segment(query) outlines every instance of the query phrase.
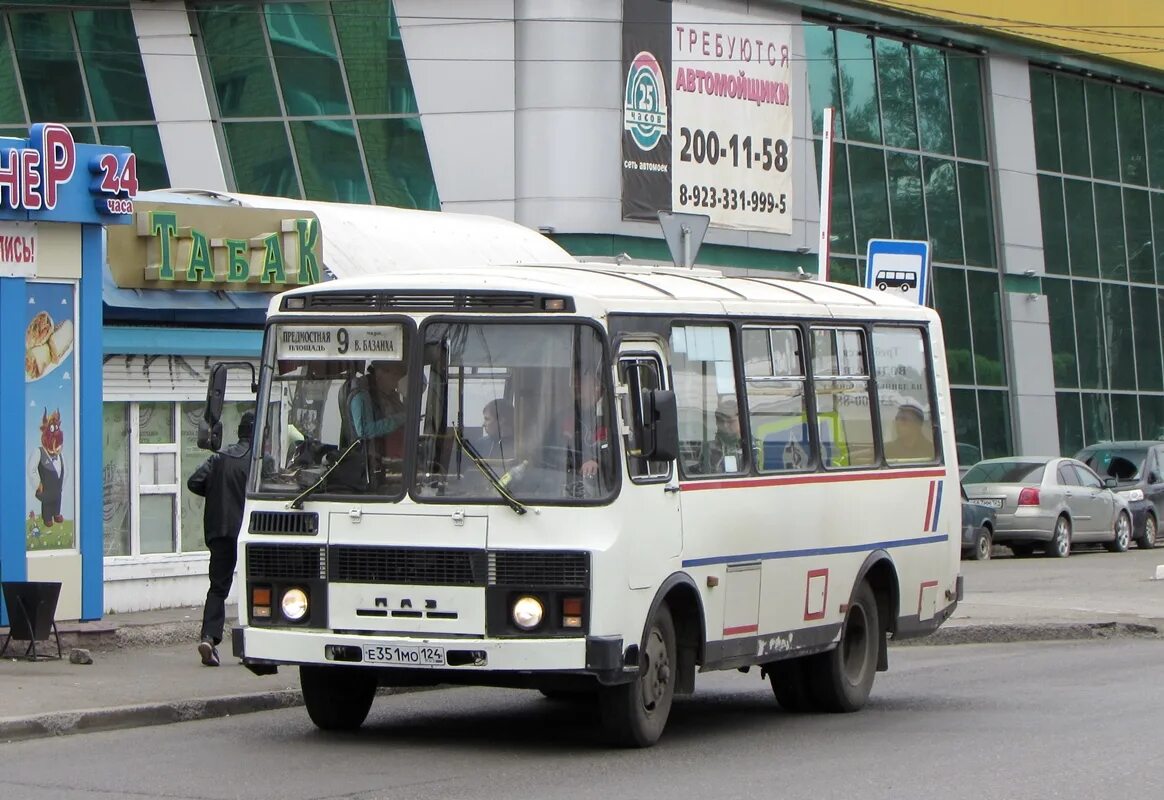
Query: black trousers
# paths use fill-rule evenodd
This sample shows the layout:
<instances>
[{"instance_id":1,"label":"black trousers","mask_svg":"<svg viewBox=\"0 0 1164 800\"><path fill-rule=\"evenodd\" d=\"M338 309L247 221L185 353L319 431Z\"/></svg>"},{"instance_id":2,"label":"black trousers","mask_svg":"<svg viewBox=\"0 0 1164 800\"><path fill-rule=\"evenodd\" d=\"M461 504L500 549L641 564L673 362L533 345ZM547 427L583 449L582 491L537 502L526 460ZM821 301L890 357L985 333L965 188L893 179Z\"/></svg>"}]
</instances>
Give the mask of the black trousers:
<instances>
[{"instance_id":1,"label":"black trousers","mask_svg":"<svg viewBox=\"0 0 1164 800\"><path fill-rule=\"evenodd\" d=\"M210 555L209 570L209 585L204 608L201 636L211 638L214 644L218 645L222 640L225 622L225 604L231 588L237 557L237 542L229 538L217 538L208 543Z\"/></svg>"}]
</instances>

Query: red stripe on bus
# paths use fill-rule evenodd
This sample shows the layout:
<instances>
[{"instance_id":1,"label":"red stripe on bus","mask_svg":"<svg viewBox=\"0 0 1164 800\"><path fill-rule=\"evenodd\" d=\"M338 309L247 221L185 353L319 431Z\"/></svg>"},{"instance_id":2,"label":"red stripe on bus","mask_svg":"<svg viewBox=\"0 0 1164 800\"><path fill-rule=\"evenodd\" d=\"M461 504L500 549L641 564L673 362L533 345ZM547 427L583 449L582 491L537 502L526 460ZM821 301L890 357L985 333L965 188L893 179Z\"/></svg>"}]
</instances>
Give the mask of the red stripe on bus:
<instances>
[{"instance_id":1,"label":"red stripe on bus","mask_svg":"<svg viewBox=\"0 0 1164 800\"><path fill-rule=\"evenodd\" d=\"M927 506L923 523L923 530L928 531L930 530L931 522L931 514L933 510L933 506L936 487L936 482L931 480L930 485Z\"/></svg>"},{"instance_id":2,"label":"red stripe on bus","mask_svg":"<svg viewBox=\"0 0 1164 800\"><path fill-rule=\"evenodd\" d=\"M782 477L746 478L718 481L682 482L679 487L684 491L698 491L702 490L750 488L783 485L821 484L828 483L902 479L907 478L923 478L945 477L946 473L944 469L930 469L926 470L892 471L861 473L799 475Z\"/></svg>"},{"instance_id":3,"label":"red stripe on bus","mask_svg":"<svg viewBox=\"0 0 1164 800\"><path fill-rule=\"evenodd\" d=\"M724 636L730 636L749 633L758 633L758 624L751 624L726 628L722 631Z\"/></svg>"}]
</instances>

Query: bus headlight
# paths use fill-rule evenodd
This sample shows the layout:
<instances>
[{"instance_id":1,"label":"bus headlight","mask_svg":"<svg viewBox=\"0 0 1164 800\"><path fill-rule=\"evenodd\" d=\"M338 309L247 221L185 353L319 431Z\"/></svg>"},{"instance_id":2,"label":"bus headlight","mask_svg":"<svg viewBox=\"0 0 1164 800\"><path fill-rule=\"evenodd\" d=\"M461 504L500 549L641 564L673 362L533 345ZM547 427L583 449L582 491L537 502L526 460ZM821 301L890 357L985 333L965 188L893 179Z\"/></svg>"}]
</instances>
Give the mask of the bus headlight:
<instances>
[{"instance_id":1,"label":"bus headlight","mask_svg":"<svg viewBox=\"0 0 1164 800\"><path fill-rule=\"evenodd\" d=\"M281 599L281 607L284 617L293 622L297 622L303 619L306 615L308 611L308 598L306 594L302 589L297 588L293 588L284 592Z\"/></svg>"},{"instance_id":2,"label":"bus headlight","mask_svg":"<svg viewBox=\"0 0 1164 800\"><path fill-rule=\"evenodd\" d=\"M516 626L523 630L533 630L541 624L544 614L544 608L540 600L535 597L526 595L518 598L513 604L512 617Z\"/></svg>"}]
</instances>

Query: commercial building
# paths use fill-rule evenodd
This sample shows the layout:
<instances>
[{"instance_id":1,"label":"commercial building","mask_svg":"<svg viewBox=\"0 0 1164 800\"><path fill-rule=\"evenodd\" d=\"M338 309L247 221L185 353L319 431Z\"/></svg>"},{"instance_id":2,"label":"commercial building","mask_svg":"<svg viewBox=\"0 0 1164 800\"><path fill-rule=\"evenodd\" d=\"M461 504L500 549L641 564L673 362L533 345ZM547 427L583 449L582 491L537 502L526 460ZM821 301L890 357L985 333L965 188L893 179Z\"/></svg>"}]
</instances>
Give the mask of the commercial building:
<instances>
[{"instance_id":1,"label":"commercial building","mask_svg":"<svg viewBox=\"0 0 1164 800\"><path fill-rule=\"evenodd\" d=\"M1164 431L1164 354L1160 348L1164 249L1164 6L1128 0L1096 6L1056 0L1005 3L998 0L802 0L354 0L266 2L109 1L0 3L0 135L24 136L32 121L65 121L78 140L133 147L143 190L168 187L490 214L542 231L576 256L667 258L654 212L658 207L710 213L714 221L698 261L737 270L813 271L818 247L820 153L825 108L837 111L829 245L831 278L858 283L869 238L928 239L933 251L935 304L943 316L961 456L1072 452L1086 442L1113 437L1155 437ZM193 509L174 484L142 482L143 465L184 451L198 379L209 358L254 356L258 341L251 287L225 293L193 285L143 311L139 287L118 286L111 271L106 284L106 381L106 469L135 477L107 487L106 572L169 575L185 550L199 548ZM185 570L197 577L202 564L194 556Z\"/></svg>"}]
</instances>

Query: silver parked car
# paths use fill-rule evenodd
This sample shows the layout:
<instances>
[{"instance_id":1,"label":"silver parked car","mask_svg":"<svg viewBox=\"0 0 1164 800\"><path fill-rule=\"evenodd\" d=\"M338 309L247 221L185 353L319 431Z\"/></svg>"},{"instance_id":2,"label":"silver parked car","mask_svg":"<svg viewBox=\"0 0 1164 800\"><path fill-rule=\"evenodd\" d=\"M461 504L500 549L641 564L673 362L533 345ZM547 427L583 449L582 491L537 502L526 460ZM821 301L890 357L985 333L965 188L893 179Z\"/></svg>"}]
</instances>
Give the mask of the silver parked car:
<instances>
[{"instance_id":1,"label":"silver parked car","mask_svg":"<svg viewBox=\"0 0 1164 800\"><path fill-rule=\"evenodd\" d=\"M1016 457L982 461L969 470L962 481L969 501L996 509L994 542L1008 545L1016 555L1029 555L1038 545L1049 557L1069 556L1073 544L1101 543L1114 553L1128 550L1132 531L1131 516L1126 499L1113 490L1117 482L1110 478L1105 481L1083 463L1070 458L1039 458Z\"/></svg>"}]
</instances>

